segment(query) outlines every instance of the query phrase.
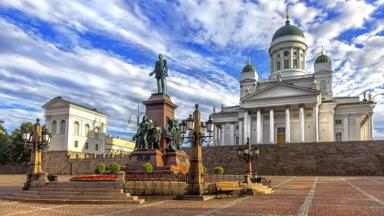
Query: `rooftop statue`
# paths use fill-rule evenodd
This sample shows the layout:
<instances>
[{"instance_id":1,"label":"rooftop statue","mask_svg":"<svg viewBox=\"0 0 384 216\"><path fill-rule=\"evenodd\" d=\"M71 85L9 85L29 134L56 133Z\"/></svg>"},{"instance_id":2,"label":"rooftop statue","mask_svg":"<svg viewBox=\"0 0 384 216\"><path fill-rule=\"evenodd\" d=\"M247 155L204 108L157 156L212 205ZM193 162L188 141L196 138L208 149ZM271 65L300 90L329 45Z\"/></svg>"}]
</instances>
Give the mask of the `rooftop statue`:
<instances>
[{"instance_id":1,"label":"rooftop statue","mask_svg":"<svg viewBox=\"0 0 384 216\"><path fill-rule=\"evenodd\" d=\"M155 68L150 74L149 72L149 76L152 76L154 73L157 80L157 83L158 93L164 94L166 91L166 77L168 76L168 72L167 61L164 59L162 54L159 54L159 59L155 64Z\"/></svg>"}]
</instances>

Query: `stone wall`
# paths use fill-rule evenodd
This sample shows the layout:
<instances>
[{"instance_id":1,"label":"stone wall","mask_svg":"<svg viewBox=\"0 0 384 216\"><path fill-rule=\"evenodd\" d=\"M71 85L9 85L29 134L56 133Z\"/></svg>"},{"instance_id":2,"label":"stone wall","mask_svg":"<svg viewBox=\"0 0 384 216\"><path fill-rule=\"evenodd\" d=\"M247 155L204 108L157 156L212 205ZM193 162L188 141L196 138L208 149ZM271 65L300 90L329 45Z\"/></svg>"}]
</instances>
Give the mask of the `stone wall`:
<instances>
[{"instance_id":1,"label":"stone wall","mask_svg":"<svg viewBox=\"0 0 384 216\"><path fill-rule=\"evenodd\" d=\"M28 170L28 166L26 165L0 165L0 174L26 174Z\"/></svg>"},{"instance_id":2,"label":"stone wall","mask_svg":"<svg viewBox=\"0 0 384 216\"><path fill-rule=\"evenodd\" d=\"M97 164L103 163L109 166L112 162L116 162L123 168L129 159L129 155L125 155L121 156L117 155L91 155L82 153L68 152L62 152L59 151L55 152L43 152L43 170L49 174L62 175L75 175L94 174L95 169Z\"/></svg>"},{"instance_id":3,"label":"stone wall","mask_svg":"<svg viewBox=\"0 0 384 216\"><path fill-rule=\"evenodd\" d=\"M253 162L253 170L257 170L258 175L384 175L384 141L355 141L357 142L303 143L276 145L265 144L256 146L260 149L259 159ZM243 174L247 168L246 162L238 160L237 151L238 146L218 146L216 147L207 147L203 148L203 163L207 168L209 173L213 173L214 166L222 166L225 170L225 174Z\"/></svg>"}]
</instances>

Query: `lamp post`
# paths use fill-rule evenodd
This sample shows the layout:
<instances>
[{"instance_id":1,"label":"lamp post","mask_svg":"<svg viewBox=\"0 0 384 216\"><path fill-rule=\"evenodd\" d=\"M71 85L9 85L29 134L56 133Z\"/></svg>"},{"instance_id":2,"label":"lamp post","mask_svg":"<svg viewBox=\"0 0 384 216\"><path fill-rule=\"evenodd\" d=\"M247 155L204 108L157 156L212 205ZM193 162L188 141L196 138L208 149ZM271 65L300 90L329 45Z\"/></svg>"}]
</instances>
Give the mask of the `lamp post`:
<instances>
[{"instance_id":1,"label":"lamp post","mask_svg":"<svg viewBox=\"0 0 384 216\"><path fill-rule=\"evenodd\" d=\"M132 124L133 123L132 116L136 115L134 116L136 116L136 121L137 127L138 129L140 122L139 124L140 120L140 116L143 115L144 115L144 113L140 113L140 108L138 103L137 108L137 113L131 113L128 120L128 124Z\"/></svg>"},{"instance_id":2,"label":"lamp post","mask_svg":"<svg viewBox=\"0 0 384 216\"><path fill-rule=\"evenodd\" d=\"M47 178L46 173L43 172L42 167L42 151L48 148L48 144L50 143L51 136L49 132L45 129L43 130L39 122L40 120L36 118L36 122L34 126L33 132L27 132L23 133L23 139L26 145L31 148L31 152L30 163L27 175L27 180L24 186L23 190L27 190L31 187L38 187L45 183Z\"/></svg>"},{"instance_id":3,"label":"lamp post","mask_svg":"<svg viewBox=\"0 0 384 216\"><path fill-rule=\"evenodd\" d=\"M246 172L246 179L247 183L250 183L252 175L252 161L256 159L257 159L258 156L260 152L258 148L256 147L252 149L251 145L249 141L249 138L247 138L247 142L244 148L239 147L237 151L239 159L242 160L246 161L248 164L248 168Z\"/></svg>"},{"instance_id":4,"label":"lamp post","mask_svg":"<svg viewBox=\"0 0 384 216\"><path fill-rule=\"evenodd\" d=\"M206 139L212 137L213 127L213 123L211 118L205 123L201 121L201 115L198 109L198 104L196 104L194 113L187 118L187 119L182 121L181 125L180 130L182 134L182 139L186 139L192 144L191 148L191 152L190 169L188 175L188 184L187 193L190 195L196 195L201 196L204 194L204 190L202 174L203 174L202 153L202 143L206 141Z\"/></svg>"}]
</instances>

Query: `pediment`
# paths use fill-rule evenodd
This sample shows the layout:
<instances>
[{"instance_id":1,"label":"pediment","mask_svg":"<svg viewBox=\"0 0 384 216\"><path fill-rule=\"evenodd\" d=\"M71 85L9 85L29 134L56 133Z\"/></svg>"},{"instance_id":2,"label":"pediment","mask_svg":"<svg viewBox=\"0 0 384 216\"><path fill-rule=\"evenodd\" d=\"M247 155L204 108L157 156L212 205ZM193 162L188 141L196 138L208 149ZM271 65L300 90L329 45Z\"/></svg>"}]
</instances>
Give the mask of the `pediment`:
<instances>
[{"instance_id":1,"label":"pediment","mask_svg":"<svg viewBox=\"0 0 384 216\"><path fill-rule=\"evenodd\" d=\"M53 99L44 105L43 108L48 109L61 108L70 106L69 105L69 103L65 101L64 101L58 97L57 97Z\"/></svg>"},{"instance_id":2,"label":"pediment","mask_svg":"<svg viewBox=\"0 0 384 216\"><path fill-rule=\"evenodd\" d=\"M285 97L298 97L302 96L315 95L319 94L317 90L296 86L292 84L282 83L277 83L260 90L257 91L245 97L241 100L246 101L264 99L278 98Z\"/></svg>"}]
</instances>

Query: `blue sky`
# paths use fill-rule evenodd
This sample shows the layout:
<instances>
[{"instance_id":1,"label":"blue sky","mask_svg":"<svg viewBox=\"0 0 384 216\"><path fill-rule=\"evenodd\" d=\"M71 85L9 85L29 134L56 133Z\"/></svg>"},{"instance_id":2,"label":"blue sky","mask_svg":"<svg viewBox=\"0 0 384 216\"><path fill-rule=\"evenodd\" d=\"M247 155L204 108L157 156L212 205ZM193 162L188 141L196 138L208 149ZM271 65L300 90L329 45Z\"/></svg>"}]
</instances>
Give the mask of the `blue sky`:
<instances>
[{"instance_id":1,"label":"blue sky","mask_svg":"<svg viewBox=\"0 0 384 216\"><path fill-rule=\"evenodd\" d=\"M294 0L282 1L198 0L162 1L158 0L100 1L0 1L0 120L4 120L9 132L25 121L33 121L37 117L43 118L42 105L57 96L88 106L95 107L111 116L108 121L108 133L129 138L135 129L134 125L127 125L128 115L136 110L137 104L148 98L151 92L156 92L155 81L147 75L153 69L158 53L163 53L169 64L170 74L168 81L168 91L178 106L176 118L185 118L193 109L195 103L199 103L204 117L216 106L237 104L239 99L239 74L249 54L261 80L269 76L269 59L268 50L273 33L284 24L285 8L288 4L292 22L303 30L309 47L307 58L308 73L313 73L313 63L323 44L327 54L332 57L334 72L333 89L336 96L361 96L365 90L371 90L375 94L384 93L384 64L384 1L342 1L334 0L312 1L300 1ZM374 99L378 104L374 110L375 139L384 139L384 98L379 96Z\"/></svg>"}]
</instances>

